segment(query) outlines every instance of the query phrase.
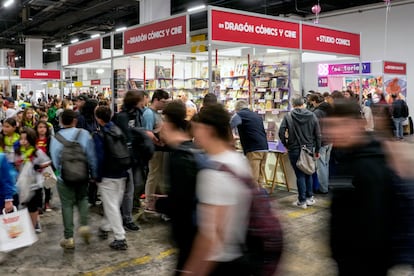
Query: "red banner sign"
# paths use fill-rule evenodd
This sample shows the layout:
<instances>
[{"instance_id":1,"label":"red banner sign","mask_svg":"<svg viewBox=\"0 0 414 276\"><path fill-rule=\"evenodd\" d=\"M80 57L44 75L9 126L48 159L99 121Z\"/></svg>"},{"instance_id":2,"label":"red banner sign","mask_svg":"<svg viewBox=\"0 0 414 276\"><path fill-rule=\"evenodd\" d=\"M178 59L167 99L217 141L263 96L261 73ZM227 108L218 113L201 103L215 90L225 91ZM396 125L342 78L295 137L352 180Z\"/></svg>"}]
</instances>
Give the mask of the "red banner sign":
<instances>
[{"instance_id":1,"label":"red banner sign","mask_svg":"<svg viewBox=\"0 0 414 276\"><path fill-rule=\"evenodd\" d=\"M101 59L101 40L99 37L98 39L92 40L82 43L67 47L69 48L68 54L69 64L71 64L89 61Z\"/></svg>"},{"instance_id":2,"label":"red banner sign","mask_svg":"<svg viewBox=\"0 0 414 276\"><path fill-rule=\"evenodd\" d=\"M239 14L231 12L212 10L211 13L211 27L212 40L218 41L235 42L259 45L288 48L299 49L300 45L300 39L299 24L297 23L283 21L254 16Z\"/></svg>"},{"instance_id":3,"label":"red banner sign","mask_svg":"<svg viewBox=\"0 0 414 276\"><path fill-rule=\"evenodd\" d=\"M384 73L389 74L395 74L402 75L406 75L406 63L402 63L394 62L384 61L384 67L383 69Z\"/></svg>"},{"instance_id":4,"label":"red banner sign","mask_svg":"<svg viewBox=\"0 0 414 276\"><path fill-rule=\"evenodd\" d=\"M45 80L52 79L57 80L61 79L61 71L59 70L35 70L21 69L20 72L20 78L23 79L40 79Z\"/></svg>"},{"instance_id":5,"label":"red banner sign","mask_svg":"<svg viewBox=\"0 0 414 276\"><path fill-rule=\"evenodd\" d=\"M342 54L358 56L360 55L360 35L352 33L334 30L316 26L302 25L302 46L303 50L308 50L325 52Z\"/></svg>"},{"instance_id":6,"label":"red banner sign","mask_svg":"<svg viewBox=\"0 0 414 276\"><path fill-rule=\"evenodd\" d=\"M175 46L179 45L183 45L187 43L187 16L184 15L159 22L128 30L124 32L124 54L129 54Z\"/></svg>"},{"instance_id":7,"label":"red banner sign","mask_svg":"<svg viewBox=\"0 0 414 276\"><path fill-rule=\"evenodd\" d=\"M99 79L95 79L97 80L91 80L91 85L100 85L101 84L101 80Z\"/></svg>"}]
</instances>

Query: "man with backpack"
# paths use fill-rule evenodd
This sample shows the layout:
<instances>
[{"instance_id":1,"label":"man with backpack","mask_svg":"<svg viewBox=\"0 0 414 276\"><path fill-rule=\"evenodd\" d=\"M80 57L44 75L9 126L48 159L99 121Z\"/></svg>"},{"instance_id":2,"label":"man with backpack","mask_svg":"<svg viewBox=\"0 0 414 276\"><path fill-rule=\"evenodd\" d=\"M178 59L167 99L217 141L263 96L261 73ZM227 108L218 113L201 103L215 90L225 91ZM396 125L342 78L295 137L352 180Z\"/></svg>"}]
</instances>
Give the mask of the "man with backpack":
<instances>
[{"instance_id":1,"label":"man with backpack","mask_svg":"<svg viewBox=\"0 0 414 276\"><path fill-rule=\"evenodd\" d=\"M115 250L125 250L128 248L125 237L125 232L122 222L122 216L120 210L121 205L124 194L126 182L128 175L128 170L132 165L131 159L127 145L127 141L125 136L120 129L114 123L110 121L112 116L112 112L110 108L106 106L100 106L95 111L95 116L100 128L98 132L94 137L96 151L98 158L98 189L103 203L104 215L99 231L99 237L102 239L107 239L109 230L114 233L114 241L110 243L110 247Z\"/></svg>"},{"instance_id":2,"label":"man with backpack","mask_svg":"<svg viewBox=\"0 0 414 276\"><path fill-rule=\"evenodd\" d=\"M61 247L65 249L73 249L75 246L74 240L73 217L74 205L79 209L79 222L80 226L78 231L86 243L89 243L90 233L90 229L88 225L88 200L87 196L88 182L90 174L92 179L96 179L96 161L95 148L90 134L85 130L76 128L78 114L75 111L67 109L62 112L61 117L61 124L63 127L51 140L50 149L52 161L54 166L59 172L57 188L62 206L62 213L64 228L64 238L60 243Z\"/></svg>"},{"instance_id":3,"label":"man with backpack","mask_svg":"<svg viewBox=\"0 0 414 276\"><path fill-rule=\"evenodd\" d=\"M403 123L407 118L409 114L407 103L402 99L401 100L401 96L397 96L396 94L392 94L393 103L392 104L392 117L394 124L395 131L394 129L395 137L396 139L403 140Z\"/></svg>"}]
</instances>

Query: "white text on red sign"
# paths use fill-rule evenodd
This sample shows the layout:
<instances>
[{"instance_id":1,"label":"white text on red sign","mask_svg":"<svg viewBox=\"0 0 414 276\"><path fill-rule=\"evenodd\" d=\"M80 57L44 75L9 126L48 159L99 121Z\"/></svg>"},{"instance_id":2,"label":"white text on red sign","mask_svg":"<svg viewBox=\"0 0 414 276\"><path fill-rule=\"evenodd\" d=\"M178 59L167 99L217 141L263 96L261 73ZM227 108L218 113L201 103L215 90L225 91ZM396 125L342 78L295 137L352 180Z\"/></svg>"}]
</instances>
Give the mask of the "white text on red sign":
<instances>
[{"instance_id":1,"label":"white text on red sign","mask_svg":"<svg viewBox=\"0 0 414 276\"><path fill-rule=\"evenodd\" d=\"M323 35L321 35L317 37L316 40L322 43L326 43L331 44L341 45L350 47L351 46L351 42L349 39L341 38L337 38L329 36Z\"/></svg>"},{"instance_id":2,"label":"white text on red sign","mask_svg":"<svg viewBox=\"0 0 414 276\"><path fill-rule=\"evenodd\" d=\"M297 32L294 30L288 30L271 27L264 26L263 24L259 25L255 25L246 23L245 24L239 23L229 22L225 21L224 23L219 23L218 28L233 31L243 32L248 33L253 33L278 37L292 38L295 39L297 38Z\"/></svg>"},{"instance_id":3,"label":"white text on red sign","mask_svg":"<svg viewBox=\"0 0 414 276\"><path fill-rule=\"evenodd\" d=\"M86 55L84 54L89 54L93 53L93 49L94 51L93 47L87 47L89 48L79 49L77 50L74 55L77 56Z\"/></svg>"},{"instance_id":4,"label":"white text on red sign","mask_svg":"<svg viewBox=\"0 0 414 276\"><path fill-rule=\"evenodd\" d=\"M393 70L404 71L405 69L405 67L404 66L388 65L384 67L386 68L385 69L389 70Z\"/></svg>"},{"instance_id":5,"label":"white text on red sign","mask_svg":"<svg viewBox=\"0 0 414 276\"><path fill-rule=\"evenodd\" d=\"M152 31L148 33L142 33L136 36L134 36L130 37L127 41L128 44L133 44L150 40L152 40L167 37L171 35L171 36L181 34L183 33L183 26L179 25L174 27L155 31Z\"/></svg>"},{"instance_id":6,"label":"white text on red sign","mask_svg":"<svg viewBox=\"0 0 414 276\"><path fill-rule=\"evenodd\" d=\"M47 76L50 75L46 72L36 72L35 71L34 76Z\"/></svg>"}]
</instances>

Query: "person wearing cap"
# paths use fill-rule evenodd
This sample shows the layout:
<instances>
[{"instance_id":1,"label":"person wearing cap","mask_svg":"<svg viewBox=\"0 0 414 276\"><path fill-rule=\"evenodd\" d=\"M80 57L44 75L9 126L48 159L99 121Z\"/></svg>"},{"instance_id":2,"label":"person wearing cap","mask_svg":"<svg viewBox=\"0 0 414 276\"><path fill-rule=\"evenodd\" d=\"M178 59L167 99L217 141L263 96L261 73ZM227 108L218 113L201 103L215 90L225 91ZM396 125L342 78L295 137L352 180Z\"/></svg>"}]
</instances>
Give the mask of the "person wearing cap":
<instances>
[{"instance_id":1,"label":"person wearing cap","mask_svg":"<svg viewBox=\"0 0 414 276\"><path fill-rule=\"evenodd\" d=\"M80 224L78 231L84 239L87 244L90 236L90 229L88 225L88 208L87 183L80 183L76 186L68 186L58 175L58 181L57 188L62 206L62 213L64 228L64 238L60 243L61 247L65 249L73 249L75 246L74 240L73 217L74 206L78 207ZM59 132L67 141L73 141L79 131L79 136L77 140L82 147L87 157L91 173L92 179L96 179L97 173L97 162L94 144L90 134L85 130L76 128L78 114L72 110L67 109L62 112L61 117L60 117L62 128ZM54 137L52 137L50 145L50 152L54 167L60 172L61 168L61 153L63 149L63 145Z\"/></svg>"}]
</instances>

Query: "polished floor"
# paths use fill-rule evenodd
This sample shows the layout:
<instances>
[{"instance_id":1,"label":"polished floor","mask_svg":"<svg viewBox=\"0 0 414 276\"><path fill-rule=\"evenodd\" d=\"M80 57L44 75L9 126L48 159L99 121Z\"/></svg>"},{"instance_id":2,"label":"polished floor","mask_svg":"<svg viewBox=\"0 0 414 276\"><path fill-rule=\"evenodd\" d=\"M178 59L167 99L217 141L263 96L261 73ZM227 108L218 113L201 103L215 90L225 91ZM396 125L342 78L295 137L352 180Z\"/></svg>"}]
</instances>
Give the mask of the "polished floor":
<instances>
[{"instance_id":1,"label":"polished floor","mask_svg":"<svg viewBox=\"0 0 414 276\"><path fill-rule=\"evenodd\" d=\"M142 229L138 232L127 232L127 239L129 247L127 251L113 251L108 246L109 241L100 241L96 235L97 228L100 218L99 209L92 207L90 214L90 221L95 235L89 245L83 244L80 238L76 237L76 248L72 250L63 250L59 245L63 230L60 210L56 207L53 212L46 213L41 217L43 232L38 235L39 241L30 247L16 250L7 254L7 259L0 266L0 275L100 275L125 275L162 276L172 275L175 258L175 251L168 238L168 222L163 221L160 217L152 215L137 217ZM336 264L331 260L328 245L327 231L329 196L318 196L316 205L305 210L294 207L292 203L296 198L296 194L277 190L273 196L274 200L274 208L280 213L285 233L286 244L279 276L327 276L336 275ZM388 275L403 276L414 275L413 271L407 267L397 267Z\"/></svg>"}]
</instances>

